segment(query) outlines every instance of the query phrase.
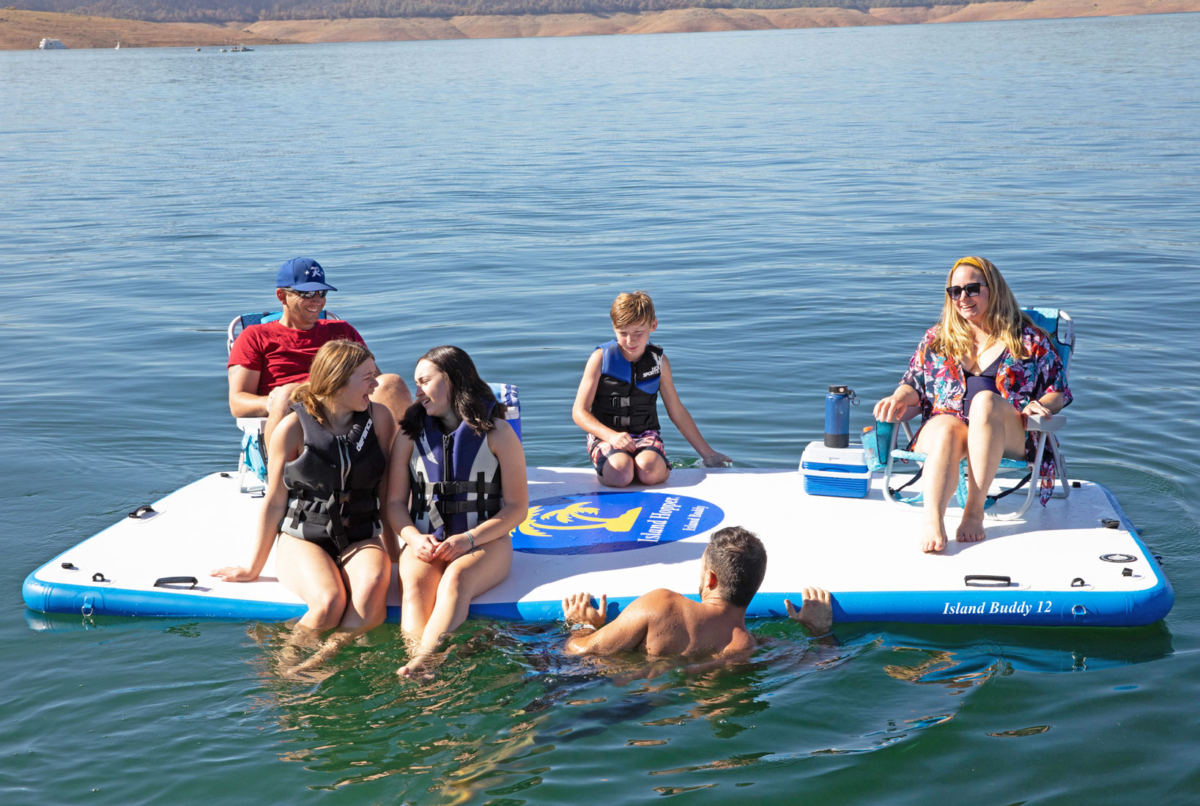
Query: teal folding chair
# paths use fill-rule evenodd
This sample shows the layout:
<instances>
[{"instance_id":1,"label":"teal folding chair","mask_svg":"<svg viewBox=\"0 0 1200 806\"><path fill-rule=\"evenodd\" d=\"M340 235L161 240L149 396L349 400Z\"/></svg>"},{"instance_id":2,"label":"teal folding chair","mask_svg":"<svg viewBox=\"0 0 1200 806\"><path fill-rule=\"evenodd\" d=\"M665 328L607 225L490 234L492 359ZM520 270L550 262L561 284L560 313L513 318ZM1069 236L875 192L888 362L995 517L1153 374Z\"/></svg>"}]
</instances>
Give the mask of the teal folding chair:
<instances>
[{"instance_id":1,"label":"teal folding chair","mask_svg":"<svg viewBox=\"0 0 1200 806\"><path fill-rule=\"evenodd\" d=\"M1041 465L1045 450L1050 450L1055 461L1056 479L1061 488L1052 493L1052 497L1065 499L1069 496L1070 488L1066 463L1054 434L1067 424L1065 416L1060 413L1048 419L1035 415L1028 417L1026 430L1037 433L1035 458L1032 463L1019 459L1002 458L999 471L1024 471L1026 475L1015 485L996 493L989 493L984 510L991 509L997 501L1014 493L1028 483L1028 489L1022 504L1016 511L1002 514L987 512L986 517L1002 520L1017 519L1026 513L1036 497L1042 481ZM890 501L899 505L917 505L922 503L922 493L905 496L900 493L920 477L920 471L900 487L892 488L892 478L896 460L916 462L922 469L926 458L925 454L896 448L899 429L892 423L876 422L876 445L884 448L887 455L878 457L884 468L884 495ZM1051 343L1062 361L1065 378L1069 368L1069 363L1075 344L1073 321L1065 311L1052 308L1028 308L1023 311L1041 328L1049 334ZM958 506L965 506L967 494L967 459L960 463L959 479L955 496ZM899 422L910 444L914 436L909 422L920 413L920 407L910 407Z\"/></svg>"}]
</instances>

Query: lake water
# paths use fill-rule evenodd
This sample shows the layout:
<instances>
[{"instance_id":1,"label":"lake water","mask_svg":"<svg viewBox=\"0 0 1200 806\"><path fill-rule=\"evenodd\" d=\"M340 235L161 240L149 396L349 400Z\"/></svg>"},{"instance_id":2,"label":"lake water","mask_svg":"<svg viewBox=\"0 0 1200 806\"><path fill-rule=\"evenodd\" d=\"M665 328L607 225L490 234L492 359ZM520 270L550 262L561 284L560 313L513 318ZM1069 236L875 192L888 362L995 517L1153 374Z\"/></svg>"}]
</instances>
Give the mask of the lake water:
<instances>
[{"instance_id":1,"label":"lake water","mask_svg":"<svg viewBox=\"0 0 1200 806\"><path fill-rule=\"evenodd\" d=\"M1196 545L1200 507L1200 273L1200 14L1152 17L690 35L265 47L244 55L178 50L0 52L0 270L7 292L0 328L2 566L0 570L0 801L7 803L640 803L673 794L695 803L788 802L1185 803L1200 800L1200 607ZM234 314L271 306L274 269L296 254L319 258L340 290L329 306L359 327L386 369L409 376L419 354L442 342L466 347L488 377L521 385L530 464L584 466L583 440L568 411L588 350L609 337L607 306L618 291L644 288L653 294L680 391L710 443L748 467L791 467L821 429L825 385L848 382L867 403L891 391L922 332L937 317L947 267L967 253L995 260L1025 304L1063 305L1078 325L1067 448L1074 475L1108 485L1165 565L1178 597L1167 621L1143 629L1091 630L842 625L838 650L816 650L790 622L754 625L770 642L750 665L697 677L609 675L558 655L559 627L472 621L458 634L442 680L426 687L396 683L404 647L393 624L346 651L322 683L284 683L271 671L277 626L60 616L39 632L19 593L26 573L134 508L235 461L236 434L226 408L224 328ZM667 449L686 461L685 442L668 428Z\"/></svg>"}]
</instances>

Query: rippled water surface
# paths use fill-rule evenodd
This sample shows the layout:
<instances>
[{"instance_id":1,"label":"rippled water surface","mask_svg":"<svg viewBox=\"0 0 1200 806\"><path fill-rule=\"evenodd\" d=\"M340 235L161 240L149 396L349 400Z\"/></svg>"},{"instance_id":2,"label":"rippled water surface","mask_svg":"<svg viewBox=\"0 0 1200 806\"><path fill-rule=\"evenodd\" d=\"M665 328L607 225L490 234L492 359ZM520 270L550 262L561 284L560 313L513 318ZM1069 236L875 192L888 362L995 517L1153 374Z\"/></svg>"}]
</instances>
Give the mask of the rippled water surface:
<instances>
[{"instance_id":1,"label":"rippled water surface","mask_svg":"<svg viewBox=\"0 0 1200 806\"><path fill-rule=\"evenodd\" d=\"M783 802L1186 803L1200 799L1198 568L1200 229L1200 14L1156 17L666 36L267 47L243 55L185 50L0 53L0 251L7 298L0 320L0 411L2 418L0 614L0 801L7 803L637 803L675 794L694 802ZM321 682L282 682L273 670L281 629L273 625L41 616L23 610L19 584L29 571L133 508L234 461L235 434L225 403L224 328L233 314L270 305L274 268L297 253L319 258L340 290L330 308L357 324L386 368L408 375L421 352L447 341L468 349L489 376L521 385L530 463L582 466L582 434L570 423L569 404L588 349L607 338L607 305L619 290L651 291L680 390L710 442L746 467L794 467L802 444L820 434L824 385L846 381L870 401L891 390L922 330L936 318L945 271L957 256L975 253L996 261L1024 303L1063 305L1079 324L1067 447L1075 475L1108 485L1164 563L1178 597L1167 621L1141 630L1089 630L843 625L837 647L811 645L791 623L756 623L766 642L751 664L698 676L624 659L599 666L561 657L559 627L472 621L459 633L439 683L399 685L392 673L405 656L396 626L386 625L346 651ZM686 460L683 438L668 429L668 449Z\"/></svg>"}]
</instances>

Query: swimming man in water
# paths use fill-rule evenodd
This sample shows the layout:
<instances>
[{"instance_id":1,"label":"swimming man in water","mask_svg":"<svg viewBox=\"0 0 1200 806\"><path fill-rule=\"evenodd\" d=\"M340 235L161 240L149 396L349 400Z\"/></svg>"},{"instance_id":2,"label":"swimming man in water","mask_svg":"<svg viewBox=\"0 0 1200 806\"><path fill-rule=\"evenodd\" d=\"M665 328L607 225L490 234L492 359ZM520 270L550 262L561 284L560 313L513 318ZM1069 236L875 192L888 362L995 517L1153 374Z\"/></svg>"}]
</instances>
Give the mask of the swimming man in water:
<instances>
[{"instance_id":1,"label":"swimming man in water","mask_svg":"<svg viewBox=\"0 0 1200 806\"><path fill-rule=\"evenodd\" d=\"M593 607L591 593L578 593L563 600L564 616L569 625L585 627L573 634L564 648L568 654L608 655L637 649L651 656L674 655L710 655L719 660L737 660L749 655L758 644L745 625L746 610L764 578L767 558L764 544L753 534L742 527L727 527L715 533L704 553L701 565L700 603L667 589L657 589L640 597L623 610L612 623L606 624L607 597L602 595L599 608ZM787 601L788 616L806 626L816 638L828 634L833 622L830 594L821 588L805 588L803 607L798 611Z\"/></svg>"}]
</instances>

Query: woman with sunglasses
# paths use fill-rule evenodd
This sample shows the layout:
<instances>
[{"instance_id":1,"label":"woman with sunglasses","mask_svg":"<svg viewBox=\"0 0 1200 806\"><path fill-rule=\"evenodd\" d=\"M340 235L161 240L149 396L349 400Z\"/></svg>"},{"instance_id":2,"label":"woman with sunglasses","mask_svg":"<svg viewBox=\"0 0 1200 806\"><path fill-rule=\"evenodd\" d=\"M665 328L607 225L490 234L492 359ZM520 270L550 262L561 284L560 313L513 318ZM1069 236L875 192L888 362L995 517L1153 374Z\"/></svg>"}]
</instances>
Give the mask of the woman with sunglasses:
<instances>
[{"instance_id":1,"label":"woman with sunglasses","mask_svg":"<svg viewBox=\"0 0 1200 806\"><path fill-rule=\"evenodd\" d=\"M418 396L403 418L391 452L387 508L388 519L406 545L399 558L402 587L401 628L410 645L410 661L397 672L402 676L430 677L432 656L440 640L464 622L472 599L501 583L509 573L514 555L510 534L528 515L528 492L524 451L515 430L505 421L506 406L498 402L466 352L450 345L432 349L417 362L415 377Z\"/></svg>"},{"instance_id":2,"label":"woman with sunglasses","mask_svg":"<svg viewBox=\"0 0 1200 806\"><path fill-rule=\"evenodd\" d=\"M949 540L944 523L945 509L957 487L960 460L968 458L967 500L955 540L966 544L985 538L983 525L986 496L1002 457L1034 459L1034 440L1025 432L1025 415L1053 416L1072 400L1060 359L1045 333L1022 312L1010 288L992 262L975 256L958 259L949 274L941 318L923 337L897 390L874 406L875 419L888 423L902 419L909 408L919 406L923 422L910 449L926 454L924 469L924 524L919 545L925 553L943 550ZM1054 479L1052 455L1042 461L1049 478ZM1043 505L1053 487L1040 490Z\"/></svg>"}]
</instances>

